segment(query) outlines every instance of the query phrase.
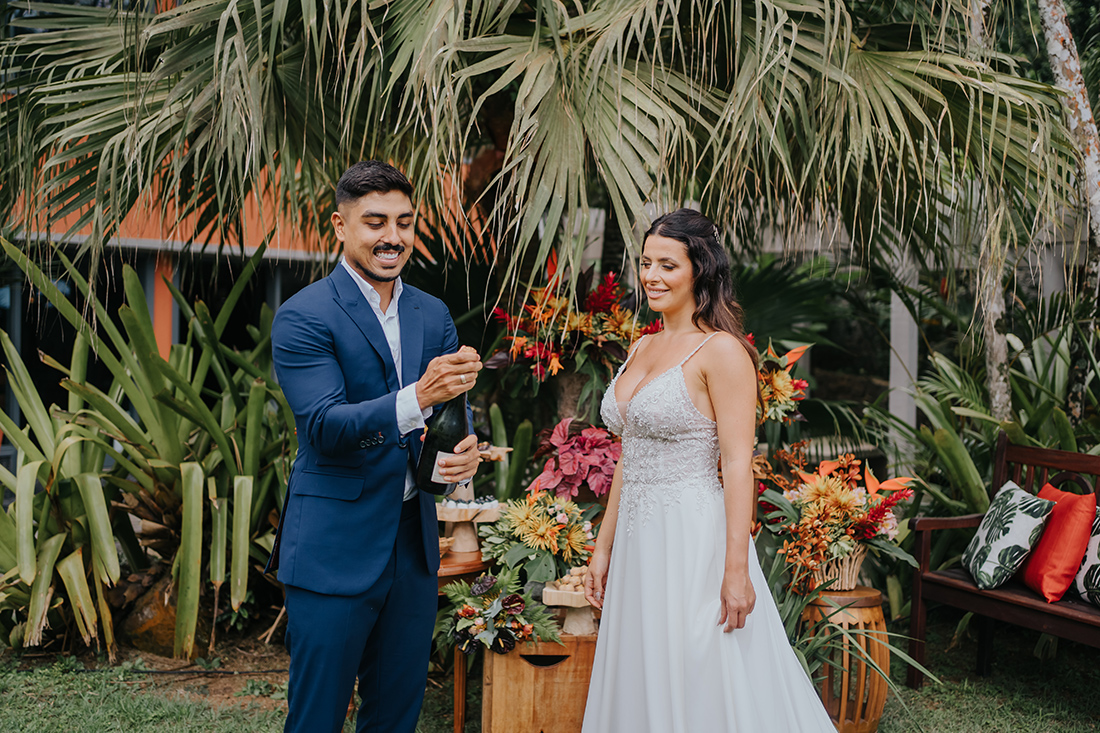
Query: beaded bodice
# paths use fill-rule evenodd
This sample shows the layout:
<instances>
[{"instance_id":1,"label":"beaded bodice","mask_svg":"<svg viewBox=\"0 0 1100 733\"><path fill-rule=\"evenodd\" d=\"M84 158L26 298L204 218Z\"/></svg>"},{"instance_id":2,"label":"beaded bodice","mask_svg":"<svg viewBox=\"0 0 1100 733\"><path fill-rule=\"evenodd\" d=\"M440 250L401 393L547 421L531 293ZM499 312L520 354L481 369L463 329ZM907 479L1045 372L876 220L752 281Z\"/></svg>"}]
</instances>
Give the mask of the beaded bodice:
<instances>
[{"instance_id":1,"label":"beaded bodice","mask_svg":"<svg viewBox=\"0 0 1100 733\"><path fill-rule=\"evenodd\" d=\"M723 492L717 474L719 447L715 422L702 415L692 402L688 393L682 366L712 336L708 336L696 349L677 365L643 385L630 400L620 405L615 394L616 381L631 360L624 363L606 391L601 406L601 417L611 431L621 436L623 441L622 465L623 481L620 493L618 521L628 533L650 517L659 496L663 505L680 502L687 495L697 498L703 507Z\"/></svg>"}]
</instances>

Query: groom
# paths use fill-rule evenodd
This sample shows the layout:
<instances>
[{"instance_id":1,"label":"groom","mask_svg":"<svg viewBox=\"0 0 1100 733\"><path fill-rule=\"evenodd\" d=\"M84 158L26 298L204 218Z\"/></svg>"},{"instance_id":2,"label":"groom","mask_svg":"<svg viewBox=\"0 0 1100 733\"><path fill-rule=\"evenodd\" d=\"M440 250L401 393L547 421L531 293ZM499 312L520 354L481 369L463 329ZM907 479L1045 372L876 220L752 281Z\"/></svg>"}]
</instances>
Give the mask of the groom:
<instances>
[{"instance_id":1,"label":"groom","mask_svg":"<svg viewBox=\"0 0 1100 733\"><path fill-rule=\"evenodd\" d=\"M370 160L350 167L338 182L332 224L345 256L330 276L305 288L280 307L273 323L272 342L276 373L294 415L299 445L269 566L285 586L288 623L286 642L291 657L286 731L339 732L356 677L361 695L357 731L414 732L425 688L431 635L437 607L438 534L434 500L416 487L412 469L419 454L424 421L436 406L471 389L482 364L473 350L458 351L458 334L443 302L401 282L400 276L415 243L412 187L404 175L388 164ZM456 455L439 464L448 482L465 482L474 475L478 460L475 436L470 435L455 447Z\"/></svg>"}]
</instances>

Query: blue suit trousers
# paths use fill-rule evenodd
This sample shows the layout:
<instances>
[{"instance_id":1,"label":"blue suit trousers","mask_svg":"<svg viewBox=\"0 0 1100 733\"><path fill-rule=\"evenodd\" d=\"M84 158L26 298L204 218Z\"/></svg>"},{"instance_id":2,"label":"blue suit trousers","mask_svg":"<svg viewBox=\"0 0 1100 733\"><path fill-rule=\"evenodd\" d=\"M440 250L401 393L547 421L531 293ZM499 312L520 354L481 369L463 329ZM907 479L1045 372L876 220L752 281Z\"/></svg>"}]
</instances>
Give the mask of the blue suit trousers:
<instances>
[{"instance_id":1,"label":"blue suit trousers","mask_svg":"<svg viewBox=\"0 0 1100 733\"><path fill-rule=\"evenodd\" d=\"M378 580L365 592L352 596L326 595L287 585L285 602L288 619L286 642L290 655L289 711L285 727L287 733L339 733L356 678L361 699L356 728L357 732L414 733L424 696L431 639L437 608L437 581L434 573L429 572L421 526L419 500L415 498L403 503L400 526L389 561Z\"/></svg>"}]
</instances>

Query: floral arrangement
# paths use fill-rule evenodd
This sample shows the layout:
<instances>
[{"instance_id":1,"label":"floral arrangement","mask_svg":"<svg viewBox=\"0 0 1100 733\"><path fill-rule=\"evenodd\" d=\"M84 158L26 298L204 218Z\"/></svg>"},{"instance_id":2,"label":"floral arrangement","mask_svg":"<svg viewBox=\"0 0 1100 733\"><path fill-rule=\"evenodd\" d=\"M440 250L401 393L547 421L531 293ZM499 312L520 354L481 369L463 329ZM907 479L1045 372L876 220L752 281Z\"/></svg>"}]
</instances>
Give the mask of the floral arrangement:
<instances>
[{"instance_id":1,"label":"floral arrangement","mask_svg":"<svg viewBox=\"0 0 1100 733\"><path fill-rule=\"evenodd\" d=\"M759 484L759 502L766 515L764 526L784 539L780 551L792 571L792 584L806 591L811 584L813 572L825 563L849 556L859 545L916 566L915 559L895 544L898 531L898 522L893 510L902 501L911 498L913 491L905 486L912 479L901 477L879 482L868 467L861 470L861 462L849 453L834 461L823 461L815 473L805 473L804 444L796 444L790 452L780 452L778 458L793 469L790 476L774 471L765 463L755 465L764 475Z\"/></svg>"},{"instance_id":2,"label":"floral arrangement","mask_svg":"<svg viewBox=\"0 0 1100 733\"><path fill-rule=\"evenodd\" d=\"M510 364L527 364L534 379L539 383L565 369L563 362L572 358L576 371L588 364L609 376L626 357L629 347L640 335L660 330L660 320L639 328L633 311L625 305L625 291L613 273L606 274L590 292L585 283L592 279L590 270L582 275L577 287L578 293L585 293L582 304L576 307L571 300L560 295L560 281L553 277L546 287L533 289L517 314L513 315L498 307L493 310L494 317L507 328L504 339L511 344L486 361L486 368L497 368Z\"/></svg>"},{"instance_id":3,"label":"floral arrangement","mask_svg":"<svg viewBox=\"0 0 1100 733\"><path fill-rule=\"evenodd\" d=\"M500 518L496 522L481 524L478 531L482 538L482 556L486 559L496 559L510 569L521 568L525 571L527 581L546 582L568 573L570 567L587 562L591 555L591 548L596 532L591 520L603 508L596 504L584 507L545 491L536 491L523 498L508 502L502 509Z\"/></svg>"},{"instance_id":4,"label":"floral arrangement","mask_svg":"<svg viewBox=\"0 0 1100 733\"><path fill-rule=\"evenodd\" d=\"M792 349L782 356L778 356L770 342L767 349L761 356L759 371L760 388L762 403L758 408L758 418L788 423L803 419L798 410L798 403L806 398L808 385L805 380L791 378L791 371L797 361L811 346L805 345Z\"/></svg>"},{"instance_id":5,"label":"floral arrangement","mask_svg":"<svg viewBox=\"0 0 1100 733\"><path fill-rule=\"evenodd\" d=\"M587 486L597 498L609 492L617 463L621 455L621 444L607 430L567 418L557 424L544 440L533 456L536 460L544 456L549 456L542 471L528 488L529 492L547 491L562 499L570 499L577 496L582 486Z\"/></svg>"},{"instance_id":6,"label":"floral arrangement","mask_svg":"<svg viewBox=\"0 0 1100 733\"><path fill-rule=\"evenodd\" d=\"M482 574L472 585L464 581L455 581L444 587L443 591L455 610L444 620L441 630L447 638L452 638L459 650L470 655L481 645L496 653L503 654L515 648L517 642L528 640L547 640L560 642L557 626L549 610L526 594L520 592L518 571L504 570L497 576Z\"/></svg>"}]
</instances>

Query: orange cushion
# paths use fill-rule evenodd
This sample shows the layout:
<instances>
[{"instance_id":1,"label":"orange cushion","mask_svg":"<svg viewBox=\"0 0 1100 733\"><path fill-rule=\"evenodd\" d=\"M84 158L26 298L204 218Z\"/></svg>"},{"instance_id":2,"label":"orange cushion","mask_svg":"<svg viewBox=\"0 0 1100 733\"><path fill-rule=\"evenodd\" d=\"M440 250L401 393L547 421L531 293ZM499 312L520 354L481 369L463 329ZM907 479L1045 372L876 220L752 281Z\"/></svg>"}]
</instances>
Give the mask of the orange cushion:
<instances>
[{"instance_id":1,"label":"orange cushion","mask_svg":"<svg viewBox=\"0 0 1100 733\"><path fill-rule=\"evenodd\" d=\"M1046 483L1039 492L1038 497L1057 502L1047 520L1042 537L1032 550L1019 573L1024 584L1042 595L1049 602L1059 601L1070 586L1080 566L1090 538L1092 522L1096 515L1096 497L1093 493L1080 495L1062 491Z\"/></svg>"}]
</instances>

